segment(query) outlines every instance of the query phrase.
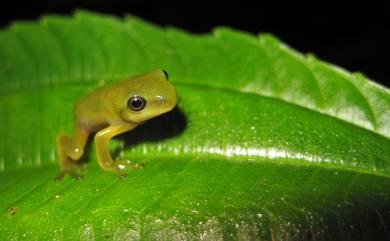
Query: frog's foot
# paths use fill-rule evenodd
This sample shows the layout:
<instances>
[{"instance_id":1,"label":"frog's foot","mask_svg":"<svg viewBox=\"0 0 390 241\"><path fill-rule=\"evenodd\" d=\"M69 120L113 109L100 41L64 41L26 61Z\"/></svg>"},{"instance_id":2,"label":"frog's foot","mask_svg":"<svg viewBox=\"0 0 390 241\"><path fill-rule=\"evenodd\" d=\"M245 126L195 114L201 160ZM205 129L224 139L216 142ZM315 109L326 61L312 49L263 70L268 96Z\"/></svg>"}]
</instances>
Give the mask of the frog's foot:
<instances>
[{"instance_id":1,"label":"frog's foot","mask_svg":"<svg viewBox=\"0 0 390 241\"><path fill-rule=\"evenodd\" d=\"M127 173L132 171L135 170L140 169L144 167L144 164L142 163L133 163L129 160L121 160L119 161L114 161L111 166L109 166L105 168L104 169L115 172L117 174L122 178L127 176Z\"/></svg>"},{"instance_id":2,"label":"frog's foot","mask_svg":"<svg viewBox=\"0 0 390 241\"><path fill-rule=\"evenodd\" d=\"M83 165L73 164L74 163L67 165L68 166L62 168L60 174L54 179L57 181L59 181L63 179L65 175L69 175L77 180L81 180L83 177L83 176L79 174L80 170L84 169L84 167Z\"/></svg>"}]
</instances>

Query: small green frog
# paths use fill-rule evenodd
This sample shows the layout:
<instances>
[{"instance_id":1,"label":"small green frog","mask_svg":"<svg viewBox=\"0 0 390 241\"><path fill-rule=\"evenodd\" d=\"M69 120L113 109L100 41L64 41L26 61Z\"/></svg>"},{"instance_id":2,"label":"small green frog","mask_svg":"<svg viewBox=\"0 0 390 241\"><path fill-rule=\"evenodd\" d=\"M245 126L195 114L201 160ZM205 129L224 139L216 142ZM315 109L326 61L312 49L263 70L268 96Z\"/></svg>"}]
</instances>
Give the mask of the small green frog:
<instances>
[{"instance_id":1,"label":"small green frog","mask_svg":"<svg viewBox=\"0 0 390 241\"><path fill-rule=\"evenodd\" d=\"M88 137L92 133L97 132L94 137L98 161L101 168L105 170L114 172L122 176L125 170L130 170L137 169L139 165L134 164L129 161L114 161L109 152L109 142L111 138L124 132L129 131L151 118L158 116L171 110L176 106L178 100L175 87L168 82L168 74L163 70L157 69L149 73L137 76L106 86L101 87L84 97L76 103L74 108L75 124L75 131L73 135L60 134L57 138L57 145L61 169L61 174L55 179L60 180L66 173L78 179L82 177L76 172L79 167L76 162L82 157Z\"/></svg>"}]
</instances>

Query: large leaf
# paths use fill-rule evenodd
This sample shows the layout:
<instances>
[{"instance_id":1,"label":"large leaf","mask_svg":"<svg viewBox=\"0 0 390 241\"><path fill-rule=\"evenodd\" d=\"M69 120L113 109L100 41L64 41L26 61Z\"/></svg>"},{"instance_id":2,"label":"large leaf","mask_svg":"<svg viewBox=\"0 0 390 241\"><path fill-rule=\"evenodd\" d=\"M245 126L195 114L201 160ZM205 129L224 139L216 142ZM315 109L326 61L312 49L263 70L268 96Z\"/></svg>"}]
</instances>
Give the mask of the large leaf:
<instances>
[{"instance_id":1,"label":"large leaf","mask_svg":"<svg viewBox=\"0 0 390 241\"><path fill-rule=\"evenodd\" d=\"M17 23L0 32L0 193L0 238L6 240L117 240L132 239L157 240L220 239L263 240L390 240L390 92L359 74L352 74L310 56L304 56L295 52L271 35L263 34L258 37L225 28L218 28L209 35L192 35L176 29L161 29L131 16L123 20L79 11L72 17L47 16L37 23ZM67 178L57 183L53 180L59 171L54 138L62 131L71 132L73 123L72 108L75 101L99 85L119 80L127 76L146 72L157 67L167 69L180 97L179 108L164 116L156 118L113 141L112 148L118 159L127 158L146 163L145 169L131 172L125 180L97 168L93 144L84 159L89 165L82 181Z\"/></svg>"}]
</instances>

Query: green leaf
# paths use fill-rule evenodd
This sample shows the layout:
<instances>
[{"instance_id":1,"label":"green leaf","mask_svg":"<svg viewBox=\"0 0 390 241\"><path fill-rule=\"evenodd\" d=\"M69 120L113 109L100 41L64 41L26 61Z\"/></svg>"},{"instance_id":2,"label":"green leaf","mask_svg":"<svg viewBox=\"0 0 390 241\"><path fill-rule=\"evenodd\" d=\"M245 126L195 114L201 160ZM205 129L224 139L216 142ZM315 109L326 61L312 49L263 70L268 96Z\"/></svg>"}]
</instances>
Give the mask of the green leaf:
<instances>
[{"instance_id":1,"label":"green leaf","mask_svg":"<svg viewBox=\"0 0 390 241\"><path fill-rule=\"evenodd\" d=\"M390 240L390 95L388 90L372 82L359 73L353 74L324 62L311 55L304 56L294 51L272 35L262 34L258 37L226 28L217 28L211 34L195 35L171 28L162 29L131 16L121 19L80 11L73 17L46 16L39 22L18 22L0 32L0 209L0 239L10 240L229 240ZM146 163L145 168L131 173L124 180L97 167L93 143L90 143L85 160L88 164L82 182L67 178L60 182L53 181L59 171L55 142L56 136L62 131L71 132L73 124L72 108L75 101L100 85L157 68L167 69L180 97L179 109L158 117L112 141L112 149L118 159L126 158Z\"/></svg>"}]
</instances>

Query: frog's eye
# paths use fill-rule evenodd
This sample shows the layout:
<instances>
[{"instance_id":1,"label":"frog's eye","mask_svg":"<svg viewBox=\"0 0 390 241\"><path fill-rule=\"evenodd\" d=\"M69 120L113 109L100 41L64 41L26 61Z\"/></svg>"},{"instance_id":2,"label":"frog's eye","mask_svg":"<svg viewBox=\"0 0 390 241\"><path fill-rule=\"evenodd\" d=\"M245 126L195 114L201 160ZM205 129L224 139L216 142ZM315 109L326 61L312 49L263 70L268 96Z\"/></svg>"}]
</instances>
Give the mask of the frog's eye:
<instances>
[{"instance_id":1,"label":"frog's eye","mask_svg":"<svg viewBox=\"0 0 390 241\"><path fill-rule=\"evenodd\" d=\"M143 97L134 95L136 96L132 96L128 101L128 103L127 103L129 108L134 111L140 111L145 107L147 102L146 101Z\"/></svg>"},{"instance_id":2,"label":"frog's eye","mask_svg":"<svg viewBox=\"0 0 390 241\"><path fill-rule=\"evenodd\" d=\"M166 79L167 79L168 81L169 77L168 73L164 70L162 70L164 74Z\"/></svg>"}]
</instances>

